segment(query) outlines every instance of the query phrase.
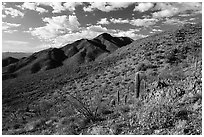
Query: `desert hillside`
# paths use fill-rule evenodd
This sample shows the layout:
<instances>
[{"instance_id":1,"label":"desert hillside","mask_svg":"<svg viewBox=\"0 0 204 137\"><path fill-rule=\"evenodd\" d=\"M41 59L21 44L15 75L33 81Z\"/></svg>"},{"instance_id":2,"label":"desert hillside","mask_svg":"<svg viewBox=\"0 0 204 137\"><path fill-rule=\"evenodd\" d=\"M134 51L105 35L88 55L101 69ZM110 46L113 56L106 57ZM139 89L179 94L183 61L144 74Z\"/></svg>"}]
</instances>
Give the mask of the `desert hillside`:
<instances>
[{"instance_id":1,"label":"desert hillside","mask_svg":"<svg viewBox=\"0 0 204 137\"><path fill-rule=\"evenodd\" d=\"M55 61L60 62L54 69L48 69L44 68L46 63L53 63L47 58L40 58L47 55L47 51L34 54L28 57L25 62L35 61L43 64L36 73L5 80L2 83L2 133L7 134L34 135L38 134L45 135L80 135L165 135L202 135L202 23L196 24L186 24L172 31L167 31L134 41L127 38L115 38L107 34L101 35L92 40L83 39L59 49L48 49ZM140 87L136 82L135 76L139 71L139 79L144 78L140 82ZM14 71L16 75L27 71L30 66L25 69ZM73 69L69 62L81 64ZM136 90L139 86L140 93L137 98ZM125 42L120 46L121 41L131 41L131 44ZM62 55L59 59L56 55Z\"/></svg>"}]
</instances>

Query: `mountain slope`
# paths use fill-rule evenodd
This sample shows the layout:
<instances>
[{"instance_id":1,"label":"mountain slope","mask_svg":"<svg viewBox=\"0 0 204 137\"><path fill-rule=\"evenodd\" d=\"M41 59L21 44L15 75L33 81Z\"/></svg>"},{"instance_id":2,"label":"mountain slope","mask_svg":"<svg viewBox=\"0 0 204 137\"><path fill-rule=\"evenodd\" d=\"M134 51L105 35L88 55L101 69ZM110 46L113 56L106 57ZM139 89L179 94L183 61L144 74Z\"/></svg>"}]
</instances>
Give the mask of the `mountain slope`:
<instances>
[{"instance_id":1,"label":"mountain slope","mask_svg":"<svg viewBox=\"0 0 204 137\"><path fill-rule=\"evenodd\" d=\"M11 64L19 61L18 59L11 57L6 57L8 58L4 58L2 61L2 67L3 67L7 66Z\"/></svg>"},{"instance_id":2,"label":"mountain slope","mask_svg":"<svg viewBox=\"0 0 204 137\"><path fill-rule=\"evenodd\" d=\"M3 67L4 79L11 78L13 78L8 76L11 75L19 76L34 73L47 70L56 68L63 65L68 66L78 66L81 64L93 61L99 56L104 53L111 53L121 47L131 43L132 39L124 37L113 37L109 34L104 33L100 35L94 39L93 40L83 39L76 41L70 44L65 45L65 46L58 49L56 48L52 48L48 49L35 53L30 56L29 57L20 59L19 61L11 65L4 68Z\"/></svg>"},{"instance_id":3,"label":"mountain slope","mask_svg":"<svg viewBox=\"0 0 204 137\"><path fill-rule=\"evenodd\" d=\"M3 125L3 134L100 134L143 134L147 135L152 134L202 134L202 71L202 24L188 24L176 30L165 32L135 41L128 45L119 49L105 57L96 61L84 64L72 71L62 67L42 73L42 72L32 75L32 82L30 76L15 79L6 81L3 81ZM70 98L70 94L76 97L85 104L84 106L93 110L95 106L99 103L98 115L95 119L91 119L81 112L79 102L74 105L72 103L73 98ZM145 85L141 84L141 91L140 98L136 98L134 88L135 70L138 66L146 76ZM31 111L35 113L31 116L25 115ZM12 112L16 112L17 118L11 116Z\"/></svg>"}]
</instances>

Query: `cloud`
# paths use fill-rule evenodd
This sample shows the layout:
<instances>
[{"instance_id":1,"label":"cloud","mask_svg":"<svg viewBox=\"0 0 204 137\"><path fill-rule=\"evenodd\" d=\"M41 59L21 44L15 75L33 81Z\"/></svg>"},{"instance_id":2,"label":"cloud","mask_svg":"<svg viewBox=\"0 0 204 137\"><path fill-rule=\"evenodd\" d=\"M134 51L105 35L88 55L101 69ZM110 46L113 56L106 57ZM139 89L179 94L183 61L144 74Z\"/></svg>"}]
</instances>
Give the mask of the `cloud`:
<instances>
[{"instance_id":1,"label":"cloud","mask_svg":"<svg viewBox=\"0 0 204 137\"><path fill-rule=\"evenodd\" d=\"M2 18L6 18L6 15L2 14Z\"/></svg>"},{"instance_id":2,"label":"cloud","mask_svg":"<svg viewBox=\"0 0 204 137\"><path fill-rule=\"evenodd\" d=\"M19 45L25 45L30 43L28 42L23 41L9 40L5 40L7 41L3 41L3 43L8 44L9 44L16 45L14 44Z\"/></svg>"},{"instance_id":3,"label":"cloud","mask_svg":"<svg viewBox=\"0 0 204 137\"><path fill-rule=\"evenodd\" d=\"M108 18L102 18L101 20L96 23L98 24L102 24L102 25L106 24L106 25L110 23L107 19Z\"/></svg>"},{"instance_id":4,"label":"cloud","mask_svg":"<svg viewBox=\"0 0 204 137\"><path fill-rule=\"evenodd\" d=\"M22 52L22 49L28 49L28 46L29 42L22 41L12 40L3 40L2 43L3 47L2 45L2 51L8 51L12 52L12 51L17 52L20 51L18 52Z\"/></svg>"},{"instance_id":5,"label":"cloud","mask_svg":"<svg viewBox=\"0 0 204 137\"><path fill-rule=\"evenodd\" d=\"M181 3L183 2L177 3L179 2L175 2L171 3L157 3L154 9L155 10L161 10L157 12L155 12L152 14L153 18L158 18L171 17L180 13L185 13L190 11L193 14L197 13L201 13L202 9L202 3L196 2L185 2Z\"/></svg>"},{"instance_id":6,"label":"cloud","mask_svg":"<svg viewBox=\"0 0 204 137\"><path fill-rule=\"evenodd\" d=\"M49 6L53 8L52 14L53 13L61 13L62 11L66 11L67 10L72 11L72 12L76 10L75 8L80 5L82 5L82 3L80 2L68 2L64 3L60 2L39 2L39 5Z\"/></svg>"},{"instance_id":7,"label":"cloud","mask_svg":"<svg viewBox=\"0 0 204 137\"><path fill-rule=\"evenodd\" d=\"M170 10L170 9L163 10L159 12L156 12L152 14L153 16L153 18L157 18L170 17L178 13L178 9L177 8L173 8L173 9Z\"/></svg>"},{"instance_id":8,"label":"cloud","mask_svg":"<svg viewBox=\"0 0 204 137\"><path fill-rule=\"evenodd\" d=\"M152 3L140 3L136 6L135 7L133 11L138 11L143 12L147 11L153 7L155 5Z\"/></svg>"},{"instance_id":9,"label":"cloud","mask_svg":"<svg viewBox=\"0 0 204 137\"><path fill-rule=\"evenodd\" d=\"M64 9L66 9L70 11L75 11L77 6L82 5L82 3L80 2L67 2L62 5L66 8Z\"/></svg>"},{"instance_id":10,"label":"cloud","mask_svg":"<svg viewBox=\"0 0 204 137\"><path fill-rule=\"evenodd\" d=\"M149 18L146 18L142 19L132 19L130 22L131 25L138 26L142 26L146 27L156 24L158 21L158 19L152 19L154 18L148 19Z\"/></svg>"},{"instance_id":11,"label":"cloud","mask_svg":"<svg viewBox=\"0 0 204 137\"><path fill-rule=\"evenodd\" d=\"M71 33L71 32L79 30L80 23L78 21L77 17L73 15L69 15L68 17L65 15L61 16L58 16L50 18L43 18L43 20L46 24L45 26L36 28L32 28L28 31L34 36L36 36L41 39L47 40L52 39L60 35L66 34L67 33Z\"/></svg>"},{"instance_id":12,"label":"cloud","mask_svg":"<svg viewBox=\"0 0 204 137\"><path fill-rule=\"evenodd\" d=\"M16 30L12 30L12 28L15 28L20 26L22 24L17 24L5 22L2 22L2 31L6 33L12 33L18 31Z\"/></svg>"},{"instance_id":13,"label":"cloud","mask_svg":"<svg viewBox=\"0 0 204 137\"><path fill-rule=\"evenodd\" d=\"M113 23L118 24L116 23L120 24L129 23L130 21L128 19L124 20L122 18L114 19L116 18L112 18L109 20Z\"/></svg>"},{"instance_id":14,"label":"cloud","mask_svg":"<svg viewBox=\"0 0 204 137\"><path fill-rule=\"evenodd\" d=\"M191 23L184 20L182 21L176 18L170 18L172 19L166 18L166 21L163 22L163 24L170 25L181 25L187 23Z\"/></svg>"},{"instance_id":15,"label":"cloud","mask_svg":"<svg viewBox=\"0 0 204 137\"><path fill-rule=\"evenodd\" d=\"M87 27L88 32L89 31L98 32L107 32L107 28L103 27L100 25L94 25Z\"/></svg>"},{"instance_id":16,"label":"cloud","mask_svg":"<svg viewBox=\"0 0 204 137\"><path fill-rule=\"evenodd\" d=\"M17 16L23 17L24 15L25 14L20 11L16 9L3 7L3 9L6 15L11 15L11 17L19 17Z\"/></svg>"},{"instance_id":17,"label":"cloud","mask_svg":"<svg viewBox=\"0 0 204 137\"><path fill-rule=\"evenodd\" d=\"M152 29L153 32L162 32L164 30L158 29Z\"/></svg>"},{"instance_id":18,"label":"cloud","mask_svg":"<svg viewBox=\"0 0 204 137\"><path fill-rule=\"evenodd\" d=\"M62 6L62 2L39 2L39 5L49 6L53 8L52 14L53 13L60 13L62 11L66 9Z\"/></svg>"},{"instance_id":19,"label":"cloud","mask_svg":"<svg viewBox=\"0 0 204 137\"><path fill-rule=\"evenodd\" d=\"M45 49L46 49L51 46L46 44L32 45L30 42L17 40L3 40L2 43L3 47L2 45L2 51L17 52L34 52L39 51Z\"/></svg>"},{"instance_id":20,"label":"cloud","mask_svg":"<svg viewBox=\"0 0 204 137\"><path fill-rule=\"evenodd\" d=\"M41 13L44 13L49 11L41 7L38 7L39 4L34 2L25 2L20 6L20 8L25 9L27 9L37 11Z\"/></svg>"},{"instance_id":21,"label":"cloud","mask_svg":"<svg viewBox=\"0 0 204 137\"><path fill-rule=\"evenodd\" d=\"M55 45L59 46L64 44L66 43L70 43L83 38L90 39L91 39L104 32L106 32L112 34L116 32L116 30L108 29L105 27L100 26L102 25L90 25L90 26L85 28L81 28L78 32L70 33L60 36L55 39L54 40Z\"/></svg>"},{"instance_id":22,"label":"cloud","mask_svg":"<svg viewBox=\"0 0 204 137\"><path fill-rule=\"evenodd\" d=\"M88 6L83 8L83 10L87 12L91 12L96 9L106 12L108 12L121 9L124 8L126 8L133 3L129 2L91 2L89 3L90 5Z\"/></svg>"},{"instance_id":23,"label":"cloud","mask_svg":"<svg viewBox=\"0 0 204 137\"><path fill-rule=\"evenodd\" d=\"M126 31L122 30L117 30L117 33L112 34L115 36L120 36L129 37L133 39L134 40L135 40L146 37L149 35L137 34L139 30L137 29L130 29Z\"/></svg>"},{"instance_id":24,"label":"cloud","mask_svg":"<svg viewBox=\"0 0 204 137\"><path fill-rule=\"evenodd\" d=\"M35 10L37 5L37 3L29 2L24 2L21 7L23 8L21 9L26 9Z\"/></svg>"},{"instance_id":25,"label":"cloud","mask_svg":"<svg viewBox=\"0 0 204 137\"><path fill-rule=\"evenodd\" d=\"M45 9L40 7L36 7L36 11L37 11L41 13L44 13L49 11Z\"/></svg>"},{"instance_id":26,"label":"cloud","mask_svg":"<svg viewBox=\"0 0 204 137\"><path fill-rule=\"evenodd\" d=\"M6 30L3 32L8 33L13 33L19 31L17 30Z\"/></svg>"},{"instance_id":27,"label":"cloud","mask_svg":"<svg viewBox=\"0 0 204 137\"><path fill-rule=\"evenodd\" d=\"M56 38L54 43L59 46L63 46L65 44L73 42L82 38L91 39L95 38L98 35L105 32L111 34L113 36L115 36L122 37L120 36L129 37L135 40L141 38L146 37L149 35L136 34L141 30L137 29L130 29L126 31L122 30L108 29L105 27L100 26L102 25L92 25L86 28L81 29L79 32L71 33L60 36Z\"/></svg>"},{"instance_id":28,"label":"cloud","mask_svg":"<svg viewBox=\"0 0 204 137\"><path fill-rule=\"evenodd\" d=\"M146 27L156 24L156 22L159 20L157 19L152 19L154 18L149 19L151 18L137 19L130 19L132 20L119 18L118 19L112 18L110 20L111 23L119 24L130 23L131 25L138 26L142 26Z\"/></svg>"}]
</instances>

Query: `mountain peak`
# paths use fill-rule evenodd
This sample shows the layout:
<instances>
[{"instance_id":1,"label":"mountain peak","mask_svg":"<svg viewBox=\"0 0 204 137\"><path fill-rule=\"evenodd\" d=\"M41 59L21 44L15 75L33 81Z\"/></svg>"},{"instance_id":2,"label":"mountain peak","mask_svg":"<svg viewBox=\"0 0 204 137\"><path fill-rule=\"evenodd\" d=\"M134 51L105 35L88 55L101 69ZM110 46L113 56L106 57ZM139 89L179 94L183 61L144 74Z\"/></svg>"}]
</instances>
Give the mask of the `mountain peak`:
<instances>
[{"instance_id":1,"label":"mountain peak","mask_svg":"<svg viewBox=\"0 0 204 137\"><path fill-rule=\"evenodd\" d=\"M99 35L95 38L111 38L113 37L109 34L107 33L103 33Z\"/></svg>"}]
</instances>

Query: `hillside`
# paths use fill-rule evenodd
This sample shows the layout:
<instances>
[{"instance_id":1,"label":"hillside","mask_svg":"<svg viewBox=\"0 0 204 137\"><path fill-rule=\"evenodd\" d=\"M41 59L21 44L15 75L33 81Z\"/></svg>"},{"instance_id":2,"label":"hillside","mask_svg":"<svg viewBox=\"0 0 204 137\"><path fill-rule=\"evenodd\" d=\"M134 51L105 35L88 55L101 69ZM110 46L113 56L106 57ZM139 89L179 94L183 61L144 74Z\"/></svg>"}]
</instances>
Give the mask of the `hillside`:
<instances>
[{"instance_id":1,"label":"hillside","mask_svg":"<svg viewBox=\"0 0 204 137\"><path fill-rule=\"evenodd\" d=\"M129 38L125 37L112 37L110 34L104 33L91 40L86 39L82 39L66 45L61 48L51 48L41 51L35 53L27 57L19 59L20 60L11 64L3 65L3 80L10 78L13 78L9 76L12 75L16 77L21 76L23 76L27 74L31 74L56 68L62 66L69 66L76 67L80 65L81 64L93 61L105 53L109 54L121 47L131 43L133 40Z\"/></svg>"},{"instance_id":2,"label":"hillside","mask_svg":"<svg viewBox=\"0 0 204 137\"><path fill-rule=\"evenodd\" d=\"M2 94L3 110L2 114L3 118L2 129L2 134L50 134L54 135L69 134L79 134L92 135L101 134L116 135L121 134L125 135L129 134L134 135L183 135L185 134L202 135L202 23L198 24L187 24L175 30L163 32L152 36L134 41L130 44L120 48L111 54L108 54L102 58L98 57L95 61L85 63L74 69L70 66L63 66L43 72L41 72L14 79L3 81L2 88ZM140 70L145 79L141 84L141 93L138 99L136 98L134 81L136 69ZM68 44L66 48L76 56L82 56L85 51L91 51L94 49L85 49L77 43L78 47L74 48ZM100 41L102 45L111 41L103 41L103 38L97 37L94 41ZM111 51L116 45L104 47L102 51ZM79 43L83 42L81 45L88 42L80 39ZM80 53L77 49L83 49ZM76 58L72 58L76 63Z\"/></svg>"},{"instance_id":3,"label":"hillside","mask_svg":"<svg viewBox=\"0 0 204 137\"><path fill-rule=\"evenodd\" d=\"M12 57L9 57L2 59L2 67L5 67L11 64L19 61L18 59Z\"/></svg>"}]
</instances>

